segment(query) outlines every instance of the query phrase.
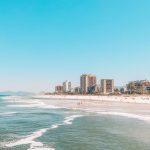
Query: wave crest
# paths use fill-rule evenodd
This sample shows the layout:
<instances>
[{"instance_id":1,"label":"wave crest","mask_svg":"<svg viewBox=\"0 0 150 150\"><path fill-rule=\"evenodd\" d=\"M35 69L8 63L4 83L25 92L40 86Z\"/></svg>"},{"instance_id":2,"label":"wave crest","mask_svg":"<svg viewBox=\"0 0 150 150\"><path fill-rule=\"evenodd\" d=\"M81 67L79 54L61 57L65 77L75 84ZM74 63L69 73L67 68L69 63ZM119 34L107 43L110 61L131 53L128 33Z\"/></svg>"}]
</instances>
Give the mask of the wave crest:
<instances>
[{"instance_id":1,"label":"wave crest","mask_svg":"<svg viewBox=\"0 0 150 150\"><path fill-rule=\"evenodd\" d=\"M150 121L150 116L146 116L134 114L129 113L115 112L98 112L98 114L107 115L112 115L125 117L132 118L144 121Z\"/></svg>"}]
</instances>

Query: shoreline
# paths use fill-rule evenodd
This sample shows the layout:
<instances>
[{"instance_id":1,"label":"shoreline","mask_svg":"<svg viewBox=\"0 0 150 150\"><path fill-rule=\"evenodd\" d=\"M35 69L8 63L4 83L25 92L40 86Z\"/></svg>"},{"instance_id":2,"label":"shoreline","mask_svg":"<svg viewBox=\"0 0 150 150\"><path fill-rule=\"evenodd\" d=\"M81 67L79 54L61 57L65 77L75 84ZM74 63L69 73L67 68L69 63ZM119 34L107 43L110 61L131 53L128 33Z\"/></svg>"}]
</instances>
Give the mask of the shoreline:
<instances>
[{"instance_id":1,"label":"shoreline","mask_svg":"<svg viewBox=\"0 0 150 150\"><path fill-rule=\"evenodd\" d=\"M82 96L76 95L72 96L68 95L40 95L36 98L39 99L47 105L53 106L57 106L59 108L63 108L67 109L83 111L87 113L101 114L106 115L117 115L122 116L126 115L131 117L133 118L137 117L134 115L138 115L138 117L143 117L147 116L150 112L150 97L144 96L137 97L133 96L131 96L127 97L122 95L123 96ZM150 120L149 116L148 118L146 117L147 120ZM49 106L44 106L47 107Z\"/></svg>"},{"instance_id":2,"label":"shoreline","mask_svg":"<svg viewBox=\"0 0 150 150\"><path fill-rule=\"evenodd\" d=\"M121 101L122 99L120 98L126 98L126 96L84 96L54 95L37 95L33 97L10 97L4 98L13 104L7 105L7 107L33 108L50 109L61 109L77 111L82 111L90 114L92 113L96 114L121 116L125 116L133 118L137 118L137 114L139 119L142 117L142 120L150 120L150 105L150 101L149 97L142 96L138 97L138 103L136 98L132 96L128 97L128 99L124 99L127 101ZM28 100L26 99L29 98Z\"/></svg>"},{"instance_id":3,"label":"shoreline","mask_svg":"<svg viewBox=\"0 0 150 150\"><path fill-rule=\"evenodd\" d=\"M97 96L89 95L91 96L87 95L36 95L38 96L34 96L34 98L52 99L61 100L78 100L97 101L104 102L102 101L111 102L115 102L130 103L148 104L150 104L150 95L144 95L136 96L130 95L132 96L128 95L112 96L108 95L110 96L105 95L107 96Z\"/></svg>"}]
</instances>

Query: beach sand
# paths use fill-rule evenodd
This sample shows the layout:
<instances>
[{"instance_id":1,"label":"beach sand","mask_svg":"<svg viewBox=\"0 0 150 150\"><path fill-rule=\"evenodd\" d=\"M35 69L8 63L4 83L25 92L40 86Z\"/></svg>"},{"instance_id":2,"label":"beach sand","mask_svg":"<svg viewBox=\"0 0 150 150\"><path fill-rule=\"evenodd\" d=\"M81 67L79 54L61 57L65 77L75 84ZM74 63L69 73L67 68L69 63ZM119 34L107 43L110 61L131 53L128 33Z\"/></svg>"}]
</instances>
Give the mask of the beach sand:
<instances>
[{"instance_id":1,"label":"beach sand","mask_svg":"<svg viewBox=\"0 0 150 150\"><path fill-rule=\"evenodd\" d=\"M42 99L49 105L51 105L63 108L78 110L80 110L90 112L118 112L137 113L143 115L145 115L150 114L150 97L148 96L139 96L135 97L131 96L130 97L124 96L75 96L53 95L42 95L34 97L38 99Z\"/></svg>"}]
</instances>

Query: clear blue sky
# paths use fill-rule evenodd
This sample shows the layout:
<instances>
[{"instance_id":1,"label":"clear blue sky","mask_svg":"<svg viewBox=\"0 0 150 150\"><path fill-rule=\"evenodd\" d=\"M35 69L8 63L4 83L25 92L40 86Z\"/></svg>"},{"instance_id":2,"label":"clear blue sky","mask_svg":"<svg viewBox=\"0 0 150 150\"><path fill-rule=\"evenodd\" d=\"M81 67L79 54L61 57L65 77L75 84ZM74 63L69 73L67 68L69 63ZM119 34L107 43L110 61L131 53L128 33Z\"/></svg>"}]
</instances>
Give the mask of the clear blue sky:
<instances>
[{"instance_id":1,"label":"clear blue sky","mask_svg":"<svg viewBox=\"0 0 150 150\"><path fill-rule=\"evenodd\" d=\"M79 83L79 76L83 73L92 73L97 75L98 79L105 78L114 78L117 85L125 85L125 83L131 80L144 79L150 79L150 1L148 0L1 0L0 3L0 91L8 90L19 91L17 90L34 91L52 90L55 84L58 84L67 79L72 81L76 87Z\"/></svg>"}]
</instances>

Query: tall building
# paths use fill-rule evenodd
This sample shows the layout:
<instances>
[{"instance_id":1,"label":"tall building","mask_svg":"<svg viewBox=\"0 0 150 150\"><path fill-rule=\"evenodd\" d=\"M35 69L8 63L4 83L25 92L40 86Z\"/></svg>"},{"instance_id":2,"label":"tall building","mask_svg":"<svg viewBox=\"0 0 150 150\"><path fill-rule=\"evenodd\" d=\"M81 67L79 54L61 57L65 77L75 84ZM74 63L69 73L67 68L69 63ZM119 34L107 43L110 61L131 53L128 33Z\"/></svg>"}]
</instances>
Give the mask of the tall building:
<instances>
[{"instance_id":1,"label":"tall building","mask_svg":"<svg viewBox=\"0 0 150 150\"><path fill-rule=\"evenodd\" d=\"M112 79L102 79L101 82L101 90L103 91L100 91L104 94L107 94L114 93L114 80Z\"/></svg>"},{"instance_id":2,"label":"tall building","mask_svg":"<svg viewBox=\"0 0 150 150\"><path fill-rule=\"evenodd\" d=\"M83 74L82 76L81 74L80 81L80 85L81 93L84 94L88 93L88 88L93 86L96 85L96 76L91 74Z\"/></svg>"},{"instance_id":3,"label":"tall building","mask_svg":"<svg viewBox=\"0 0 150 150\"><path fill-rule=\"evenodd\" d=\"M59 85L55 86L55 92L58 93L62 93L63 91L63 86Z\"/></svg>"},{"instance_id":4,"label":"tall building","mask_svg":"<svg viewBox=\"0 0 150 150\"><path fill-rule=\"evenodd\" d=\"M64 93L71 92L71 82L66 81L64 82L63 83L63 91Z\"/></svg>"},{"instance_id":5,"label":"tall building","mask_svg":"<svg viewBox=\"0 0 150 150\"><path fill-rule=\"evenodd\" d=\"M80 79L80 87L81 93L87 93L88 91L88 75L85 75L85 74L81 76Z\"/></svg>"}]
</instances>

